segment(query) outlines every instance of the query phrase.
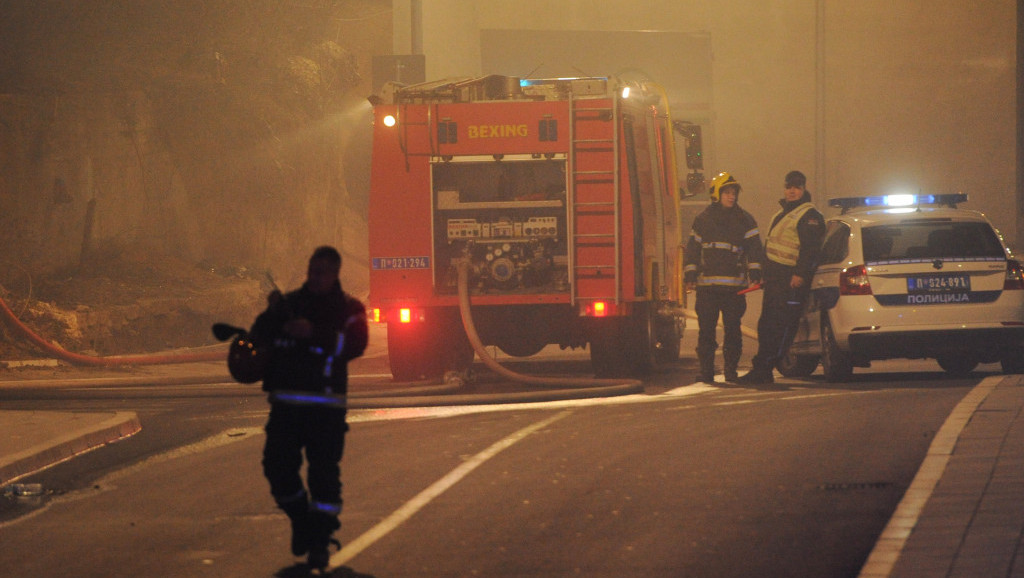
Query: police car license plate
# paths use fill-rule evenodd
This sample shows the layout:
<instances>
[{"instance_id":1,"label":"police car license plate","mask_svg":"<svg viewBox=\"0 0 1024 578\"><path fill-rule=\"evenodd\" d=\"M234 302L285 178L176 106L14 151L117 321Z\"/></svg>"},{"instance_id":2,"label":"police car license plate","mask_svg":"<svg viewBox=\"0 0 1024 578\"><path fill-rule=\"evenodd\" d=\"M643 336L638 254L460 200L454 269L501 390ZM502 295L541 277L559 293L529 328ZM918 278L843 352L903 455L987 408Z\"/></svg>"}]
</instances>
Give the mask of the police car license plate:
<instances>
[{"instance_id":1,"label":"police car license plate","mask_svg":"<svg viewBox=\"0 0 1024 578\"><path fill-rule=\"evenodd\" d=\"M970 276L965 274L934 274L932 275L921 275L909 276L907 279L907 289L909 294L934 293L965 292L970 292Z\"/></svg>"}]
</instances>

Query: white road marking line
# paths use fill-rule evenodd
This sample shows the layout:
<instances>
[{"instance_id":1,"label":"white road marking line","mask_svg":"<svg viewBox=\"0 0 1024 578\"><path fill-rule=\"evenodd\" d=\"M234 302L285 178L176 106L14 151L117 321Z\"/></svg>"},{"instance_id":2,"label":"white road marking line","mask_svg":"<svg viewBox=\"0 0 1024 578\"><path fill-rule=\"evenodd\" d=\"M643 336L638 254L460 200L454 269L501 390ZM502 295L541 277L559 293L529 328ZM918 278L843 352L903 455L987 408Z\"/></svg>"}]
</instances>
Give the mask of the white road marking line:
<instances>
[{"instance_id":1,"label":"white road marking line","mask_svg":"<svg viewBox=\"0 0 1024 578\"><path fill-rule=\"evenodd\" d=\"M336 568L344 564L409 519L421 509L492 457L533 433L571 414L571 410L565 410L520 430L495 443L466 461L424 490L385 519L348 544L330 558L331 567Z\"/></svg>"}]
</instances>

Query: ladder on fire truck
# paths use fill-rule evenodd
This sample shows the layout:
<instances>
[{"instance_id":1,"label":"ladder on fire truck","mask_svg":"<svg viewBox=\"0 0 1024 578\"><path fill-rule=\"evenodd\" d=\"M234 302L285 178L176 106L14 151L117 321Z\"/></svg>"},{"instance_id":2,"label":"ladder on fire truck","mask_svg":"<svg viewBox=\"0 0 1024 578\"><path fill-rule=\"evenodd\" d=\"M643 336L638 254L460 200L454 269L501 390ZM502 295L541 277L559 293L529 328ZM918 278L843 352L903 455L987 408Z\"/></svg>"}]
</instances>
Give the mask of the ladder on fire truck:
<instances>
[{"instance_id":1,"label":"ladder on fire truck","mask_svg":"<svg viewBox=\"0 0 1024 578\"><path fill-rule=\"evenodd\" d=\"M580 300L620 303L621 276L619 215L618 124L615 120L617 99L612 98L612 107L606 106L607 100L575 99L570 96L570 188L567 199L570 206L569 236L572 242L569 265L572 278L572 304Z\"/></svg>"}]
</instances>

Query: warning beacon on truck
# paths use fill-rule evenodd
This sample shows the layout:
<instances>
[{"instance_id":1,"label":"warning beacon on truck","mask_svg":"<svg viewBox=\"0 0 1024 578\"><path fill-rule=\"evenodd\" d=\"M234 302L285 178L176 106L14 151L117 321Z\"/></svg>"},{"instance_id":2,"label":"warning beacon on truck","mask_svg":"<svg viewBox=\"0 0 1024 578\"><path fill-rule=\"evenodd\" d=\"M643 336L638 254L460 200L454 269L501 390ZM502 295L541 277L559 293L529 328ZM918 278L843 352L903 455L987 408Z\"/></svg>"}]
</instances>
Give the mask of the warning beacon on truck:
<instances>
[{"instance_id":1,"label":"warning beacon on truck","mask_svg":"<svg viewBox=\"0 0 1024 578\"><path fill-rule=\"evenodd\" d=\"M393 377L402 380L434 377L469 366L474 356L460 313L460 283L471 304L472 321L481 342L513 356L530 356L550 344L573 348L589 346L594 368L599 375L636 374L678 357L686 303L681 274L683 244L673 126L695 126L671 120L665 94L657 85L597 77L542 79L488 76L404 86L388 84L375 104L369 221L370 305L374 319L387 323L389 356ZM700 173L693 172L683 181L701 183ZM686 158L701 159L698 151Z\"/></svg>"}]
</instances>

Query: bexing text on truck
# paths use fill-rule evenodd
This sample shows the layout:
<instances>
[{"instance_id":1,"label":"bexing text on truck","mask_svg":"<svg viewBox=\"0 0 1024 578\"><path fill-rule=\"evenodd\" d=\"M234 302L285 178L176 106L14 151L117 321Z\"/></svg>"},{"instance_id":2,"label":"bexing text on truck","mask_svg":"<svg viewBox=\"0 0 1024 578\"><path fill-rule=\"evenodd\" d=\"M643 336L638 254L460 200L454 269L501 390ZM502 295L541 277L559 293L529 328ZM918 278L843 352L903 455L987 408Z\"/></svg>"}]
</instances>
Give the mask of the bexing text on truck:
<instances>
[{"instance_id":1,"label":"bexing text on truck","mask_svg":"<svg viewBox=\"0 0 1024 578\"><path fill-rule=\"evenodd\" d=\"M370 306L373 319L386 322L391 373L398 380L430 378L469 367L475 355L460 312L468 309L480 344L496 346L510 356L529 357L552 343L567 348L590 346L592 365L598 376L640 374L656 364L678 360L686 295L681 280L683 236L681 232L673 128L664 91L652 84L599 77L530 79L492 75L480 78L438 81L408 86L387 84L375 103L369 222ZM699 137L699 128L676 120L675 127L687 127ZM700 184L702 175L694 171L686 180ZM701 155L688 151L688 159L699 161ZM699 162L687 162L689 169L700 169Z\"/></svg>"}]
</instances>

